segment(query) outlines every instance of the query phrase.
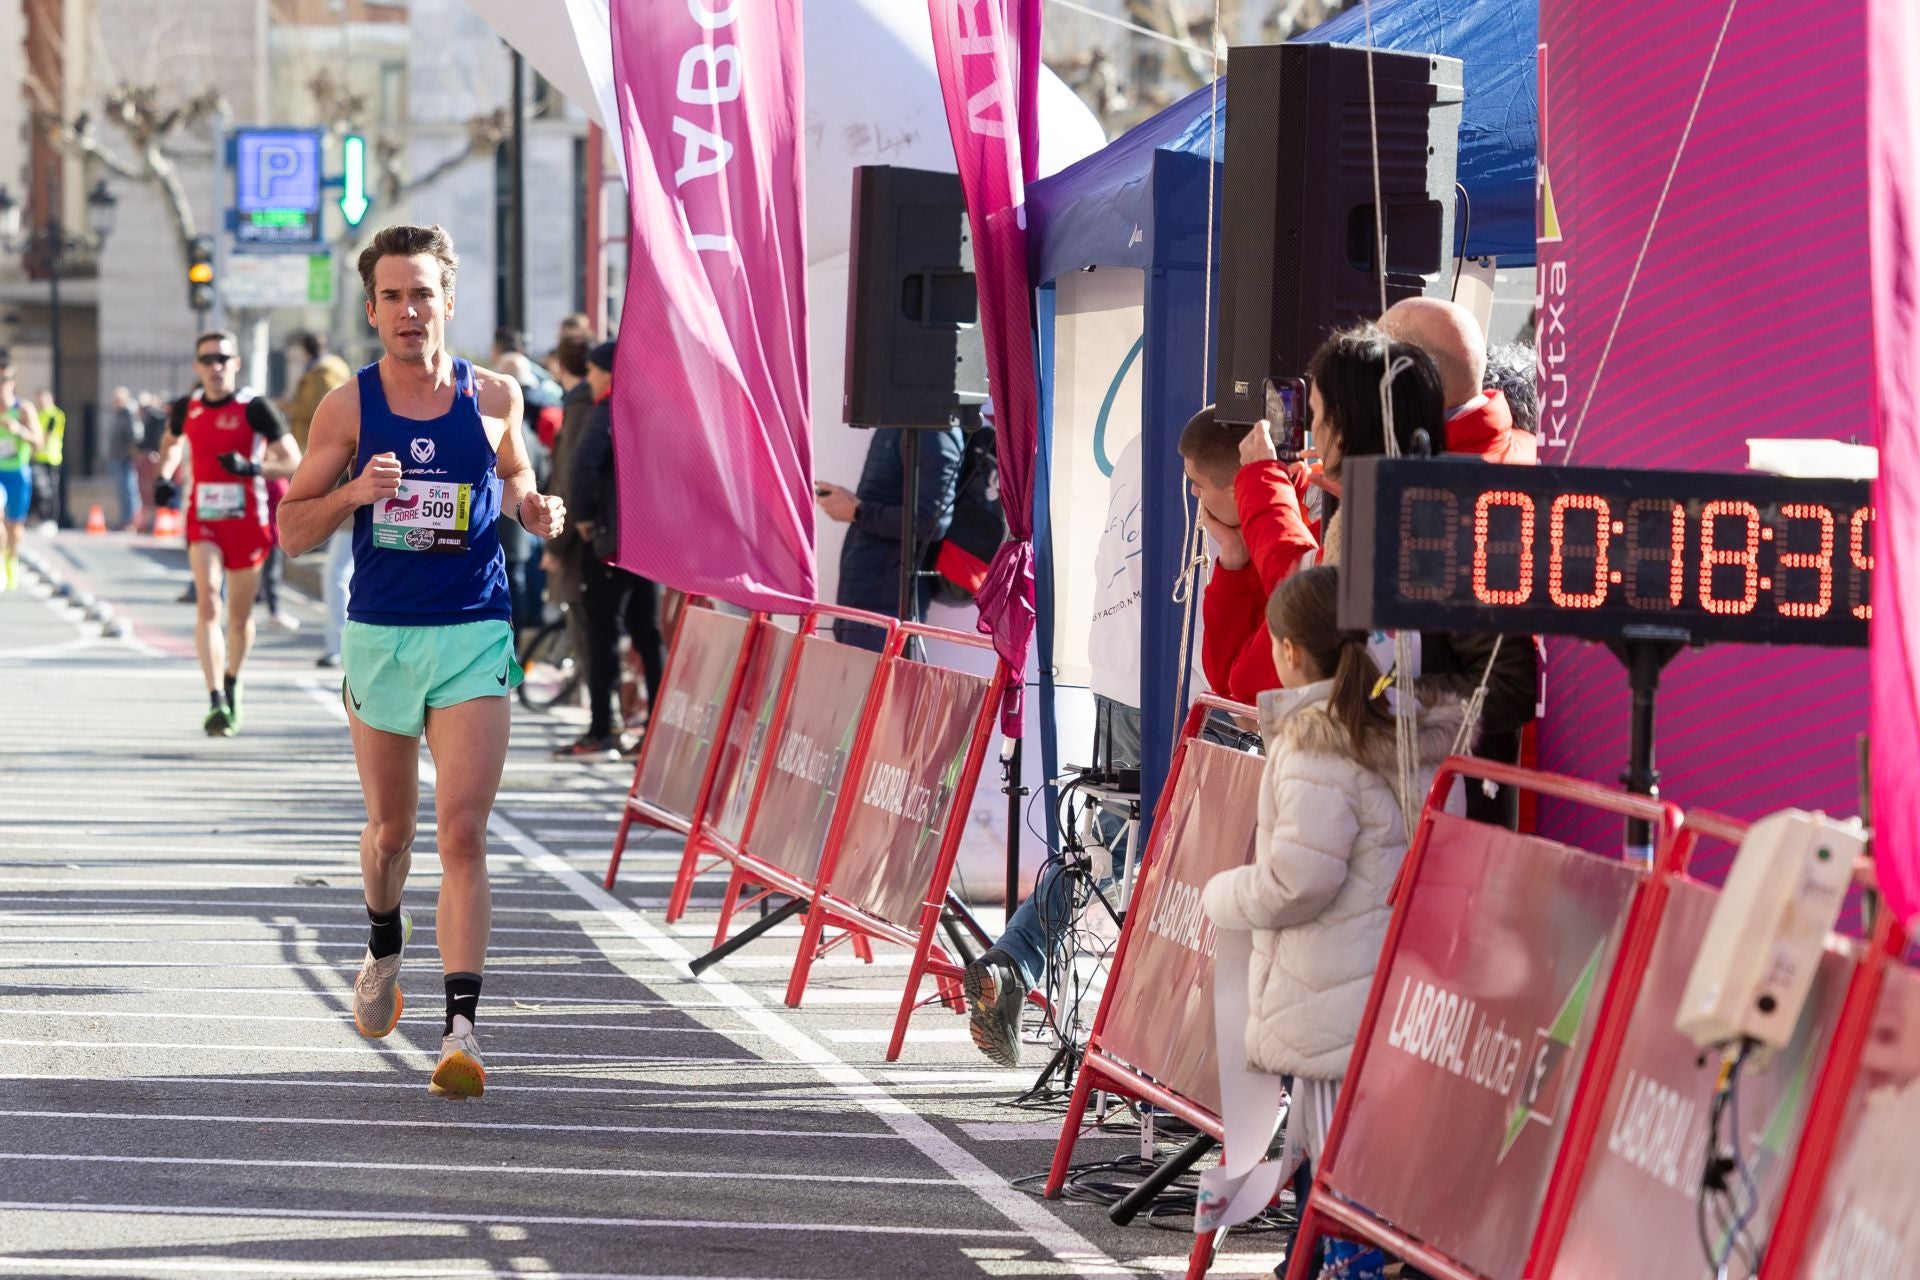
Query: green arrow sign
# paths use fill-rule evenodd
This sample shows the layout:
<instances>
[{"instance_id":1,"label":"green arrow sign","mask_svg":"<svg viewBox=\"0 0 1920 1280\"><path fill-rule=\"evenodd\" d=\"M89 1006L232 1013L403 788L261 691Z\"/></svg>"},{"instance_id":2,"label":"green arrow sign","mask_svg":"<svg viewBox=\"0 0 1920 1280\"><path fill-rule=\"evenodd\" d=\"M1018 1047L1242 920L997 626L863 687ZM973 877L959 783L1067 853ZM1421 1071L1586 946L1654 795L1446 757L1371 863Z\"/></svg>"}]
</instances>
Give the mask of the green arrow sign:
<instances>
[{"instance_id":1,"label":"green arrow sign","mask_svg":"<svg viewBox=\"0 0 1920 1280\"><path fill-rule=\"evenodd\" d=\"M348 227L357 227L368 212L370 203L365 193L365 139L358 135L348 135L343 138L343 172L344 190L339 202Z\"/></svg>"}]
</instances>

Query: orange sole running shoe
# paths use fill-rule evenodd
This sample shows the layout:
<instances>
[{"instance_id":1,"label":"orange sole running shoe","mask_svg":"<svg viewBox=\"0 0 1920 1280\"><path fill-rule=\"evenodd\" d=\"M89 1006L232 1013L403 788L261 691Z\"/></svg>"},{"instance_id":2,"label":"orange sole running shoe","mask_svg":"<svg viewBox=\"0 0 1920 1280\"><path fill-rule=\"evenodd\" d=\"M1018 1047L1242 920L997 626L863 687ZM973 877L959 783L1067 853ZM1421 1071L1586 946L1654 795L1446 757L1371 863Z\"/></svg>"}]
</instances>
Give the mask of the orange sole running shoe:
<instances>
[{"instance_id":1,"label":"orange sole running shoe","mask_svg":"<svg viewBox=\"0 0 1920 1280\"><path fill-rule=\"evenodd\" d=\"M443 1039L442 1054L430 1081L430 1093L439 1096L463 1099L478 1097L484 1093L485 1073L474 1036L470 1032L464 1036L448 1036Z\"/></svg>"}]
</instances>

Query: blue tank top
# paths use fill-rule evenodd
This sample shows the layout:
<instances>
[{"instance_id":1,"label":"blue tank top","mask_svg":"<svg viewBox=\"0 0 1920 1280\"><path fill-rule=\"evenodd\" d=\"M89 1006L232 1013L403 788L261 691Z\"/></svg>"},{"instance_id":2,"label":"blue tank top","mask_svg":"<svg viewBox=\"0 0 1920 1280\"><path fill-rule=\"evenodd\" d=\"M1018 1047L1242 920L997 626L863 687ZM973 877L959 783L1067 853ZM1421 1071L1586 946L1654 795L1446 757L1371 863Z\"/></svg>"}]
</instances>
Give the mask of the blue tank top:
<instances>
[{"instance_id":1,"label":"blue tank top","mask_svg":"<svg viewBox=\"0 0 1920 1280\"><path fill-rule=\"evenodd\" d=\"M466 360L453 360L455 395L448 413L427 421L399 416L388 407L377 363L359 369L360 423L355 475L378 453L394 453L403 467L401 490L395 496L355 510L353 533L354 568L347 616L354 621L387 626L437 626L492 619L511 620L511 607L504 558L496 527L503 498L496 457L478 407L472 367Z\"/></svg>"}]
</instances>

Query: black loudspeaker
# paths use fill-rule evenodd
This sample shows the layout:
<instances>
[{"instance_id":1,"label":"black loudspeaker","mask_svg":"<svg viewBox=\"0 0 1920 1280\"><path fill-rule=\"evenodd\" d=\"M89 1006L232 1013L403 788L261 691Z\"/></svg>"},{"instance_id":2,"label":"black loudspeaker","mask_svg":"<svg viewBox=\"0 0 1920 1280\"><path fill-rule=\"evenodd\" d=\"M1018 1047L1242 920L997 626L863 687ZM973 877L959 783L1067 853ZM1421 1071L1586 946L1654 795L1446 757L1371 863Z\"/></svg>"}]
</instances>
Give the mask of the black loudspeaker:
<instances>
[{"instance_id":1,"label":"black loudspeaker","mask_svg":"<svg viewBox=\"0 0 1920 1280\"><path fill-rule=\"evenodd\" d=\"M854 168L843 421L857 427L946 427L955 417L970 421L987 395L987 374L973 266L973 251L959 176L892 166L862 166Z\"/></svg>"},{"instance_id":2,"label":"black loudspeaker","mask_svg":"<svg viewBox=\"0 0 1920 1280\"><path fill-rule=\"evenodd\" d=\"M1269 376L1304 377L1311 357L1329 332L1379 315L1380 292L1375 270L1375 204L1366 50L1329 45L1273 45L1234 48L1229 58L1220 260L1220 333L1216 356L1217 419L1250 424L1264 417L1264 382ZM1442 56L1376 51L1371 55L1379 138L1380 202L1385 206L1387 303L1428 293L1450 295L1458 140L1463 98L1461 62Z\"/></svg>"}]
</instances>

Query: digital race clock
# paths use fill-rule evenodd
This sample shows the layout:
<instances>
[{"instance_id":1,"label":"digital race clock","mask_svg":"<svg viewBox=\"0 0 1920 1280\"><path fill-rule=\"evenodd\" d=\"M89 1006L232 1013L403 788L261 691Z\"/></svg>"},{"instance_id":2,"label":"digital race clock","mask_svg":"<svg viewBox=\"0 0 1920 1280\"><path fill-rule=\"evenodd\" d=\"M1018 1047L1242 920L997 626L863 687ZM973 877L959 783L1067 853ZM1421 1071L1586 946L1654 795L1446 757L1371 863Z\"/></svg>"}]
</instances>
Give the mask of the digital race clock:
<instances>
[{"instance_id":1,"label":"digital race clock","mask_svg":"<svg viewBox=\"0 0 1920 1280\"><path fill-rule=\"evenodd\" d=\"M1499 465L1472 460L1365 458L1346 463L1340 623L1344 628L1567 635L1596 639L1864 646L1868 638L1874 514L1868 482L1735 474Z\"/></svg>"}]
</instances>

